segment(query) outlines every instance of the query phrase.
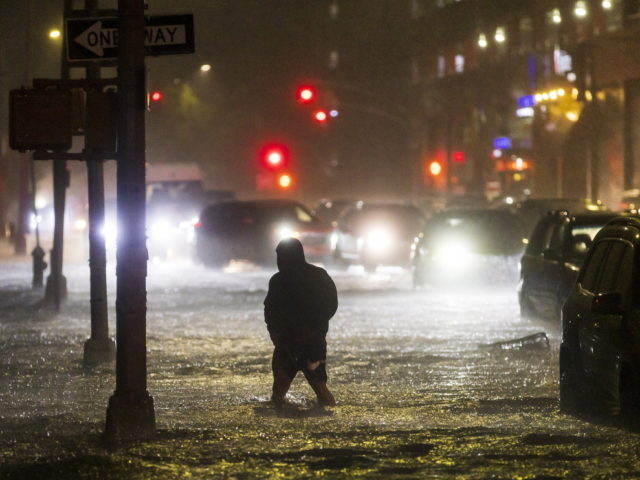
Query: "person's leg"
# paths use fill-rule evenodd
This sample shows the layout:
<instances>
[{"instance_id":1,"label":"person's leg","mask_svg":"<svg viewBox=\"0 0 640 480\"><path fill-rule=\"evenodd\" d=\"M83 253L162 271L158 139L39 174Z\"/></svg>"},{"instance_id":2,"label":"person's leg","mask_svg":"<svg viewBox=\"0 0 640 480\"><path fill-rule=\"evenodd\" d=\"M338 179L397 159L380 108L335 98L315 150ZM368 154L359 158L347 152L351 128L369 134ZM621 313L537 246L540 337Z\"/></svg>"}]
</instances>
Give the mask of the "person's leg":
<instances>
[{"instance_id":1,"label":"person's leg","mask_svg":"<svg viewBox=\"0 0 640 480\"><path fill-rule=\"evenodd\" d=\"M326 383L327 381L326 369L324 360L320 361L306 363L308 367L303 370L304 375L317 397L318 405L323 406L335 406L336 402L334 396L328 388Z\"/></svg>"},{"instance_id":2,"label":"person's leg","mask_svg":"<svg viewBox=\"0 0 640 480\"><path fill-rule=\"evenodd\" d=\"M292 370L289 359L289 355L281 349L275 347L272 359L272 368L274 380L271 400L276 403L283 403L287 392L295 376L295 369L292 375Z\"/></svg>"}]
</instances>

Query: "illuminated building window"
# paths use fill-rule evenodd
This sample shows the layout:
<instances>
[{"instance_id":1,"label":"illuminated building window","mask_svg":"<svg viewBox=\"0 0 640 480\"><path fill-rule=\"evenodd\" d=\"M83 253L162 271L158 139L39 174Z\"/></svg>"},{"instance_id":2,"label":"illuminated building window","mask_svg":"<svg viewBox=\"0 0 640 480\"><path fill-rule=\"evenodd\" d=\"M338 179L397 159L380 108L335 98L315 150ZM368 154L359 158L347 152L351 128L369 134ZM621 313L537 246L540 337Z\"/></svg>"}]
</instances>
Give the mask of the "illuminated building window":
<instances>
[{"instance_id":1,"label":"illuminated building window","mask_svg":"<svg viewBox=\"0 0 640 480\"><path fill-rule=\"evenodd\" d=\"M465 59L463 55L459 54L456 54L454 58L454 65L455 71L456 73L460 73L464 72L465 63Z\"/></svg>"},{"instance_id":2,"label":"illuminated building window","mask_svg":"<svg viewBox=\"0 0 640 480\"><path fill-rule=\"evenodd\" d=\"M440 78L445 76L446 68L446 61L444 55L439 55L437 58L437 76Z\"/></svg>"},{"instance_id":3,"label":"illuminated building window","mask_svg":"<svg viewBox=\"0 0 640 480\"><path fill-rule=\"evenodd\" d=\"M581 19L587 17L588 13L587 5L586 1L582 0L580 0L575 3L574 10L574 14L576 17Z\"/></svg>"},{"instance_id":4,"label":"illuminated building window","mask_svg":"<svg viewBox=\"0 0 640 480\"><path fill-rule=\"evenodd\" d=\"M480 34L477 41L478 45L481 49L483 49L487 48L488 44L485 34Z\"/></svg>"},{"instance_id":5,"label":"illuminated building window","mask_svg":"<svg viewBox=\"0 0 640 480\"><path fill-rule=\"evenodd\" d=\"M339 14L339 7L337 3L333 2L329 7L329 13L331 20L336 20Z\"/></svg>"},{"instance_id":6,"label":"illuminated building window","mask_svg":"<svg viewBox=\"0 0 640 480\"><path fill-rule=\"evenodd\" d=\"M558 25L562 23L562 18L560 10L557 8L552 9L547 15L549 23L556 25Z\"/></svg>"},{"instance_id":7,"label":"illuminated building window","mask_svg":"<svg viewBox=\"0 0 640 480\"><path fill-rule=\"evenodd\" d=\"M338 68L339 62L339 52L336 50L330 51L328 66L329 64L329 68L334 69Z\"/></svg>"}]
</instances>

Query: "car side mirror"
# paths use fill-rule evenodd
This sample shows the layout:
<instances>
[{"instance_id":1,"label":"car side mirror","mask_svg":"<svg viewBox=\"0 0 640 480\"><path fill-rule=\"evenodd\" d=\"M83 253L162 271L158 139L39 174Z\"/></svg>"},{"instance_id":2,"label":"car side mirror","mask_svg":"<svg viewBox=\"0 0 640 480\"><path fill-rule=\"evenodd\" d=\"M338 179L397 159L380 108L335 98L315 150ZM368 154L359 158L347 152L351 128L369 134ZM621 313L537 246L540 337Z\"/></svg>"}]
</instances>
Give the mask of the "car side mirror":
<instances>
[{"instance_id":1,"label":"car side mirror","mask_svg":"<svg viewBox=\"0 0 640 480\"><path fill-rule=\"evenodd\" d=\"M545 249L542 253L544 259L546 260L555 261L559 261L560 259L560 255L556 250L548 248L549 249Z\"/></svg>"},{"instance_id":2,"label":"car side mirror","mask_svg":"<svg viewBox=\"0 0 640 480\"><path fill-rule=\"evenodd\" d=\"M623 315L623 300L620 292L607 292L596 295L592 302L592 312L597 314L610 315Z\"/></svg>"}]
</instances>

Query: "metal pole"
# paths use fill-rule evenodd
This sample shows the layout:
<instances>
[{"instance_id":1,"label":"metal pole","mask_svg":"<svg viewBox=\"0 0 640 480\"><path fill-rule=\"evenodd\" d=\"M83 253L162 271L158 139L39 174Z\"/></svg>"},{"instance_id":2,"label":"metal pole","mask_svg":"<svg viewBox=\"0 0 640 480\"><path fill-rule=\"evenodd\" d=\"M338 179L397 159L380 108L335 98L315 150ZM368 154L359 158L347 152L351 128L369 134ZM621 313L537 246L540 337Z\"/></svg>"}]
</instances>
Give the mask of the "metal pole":
<instances>
[{"instance_id":1,"label":"metal pole","mask_svg":"<svg viewBox=\"0 0 640 480\"><path fill-rule=\"evenodd\" d=\"M104 183L103 160L92 158L91 146L86 144L85 136L85 152L88 157L87 162L89 217L89 255L90 279L91 331L91 335L84 345L83 363L89 366L114 360L115 344L113 340L109 338L106 271L106 253L104 236L100 231L104 224L105 217L104 198ZM101 76L100 65L96 61L86 68L87 80L99 80ZM85 10L89 15L98 8L98 0L85 0ZM88 116L93 113L87 112Z\"/></svg>"},{"instance_id":2,"label":"metal pole","mask_svg":"<svg viewBox=\"0 0 640 480\"><path fill-rule=\"evenodd\" d=\"M67 295L66 279L63 275L64 220L66 199L66 189L69 183L69 174L65 160L53 160L54 220L54 232L53 245L50 255L51 267L46 287L45 302L53 305L56 311L60 310L61 302L66 299ZM61 53L61 80L68 80L70 69L63 49ZM65 0L63 18L67 18L73 7L73 0Z\"/></svg>"},{"instance_id":3,"label":"metal pole","mask_svg":"<svg viewBox=\"0 0 640 480\"><path fill-rule=\"evenodd\" d=\"M628 79L623 82L624 93L623 134L623 147L624 151L623 162L623 187L625 191L636 187L635 183L636 169L636 155L638 136L636 129L637 122L640 117L640 81L637 79ZM637 27L638 21L637 16L640 5L638 0L624 0L623 5L623 29L627 32L633 32Z\"/></svg>"},{"instance_id":4,"label":"metal pole","mask_svg":"<svg viewBox=\"0 0 640 480\"><path fill-rule=\"evenodd\" d=\"M117 254L117 288L116 311L117 318L116 389L109 401L106 423L106 437L112 443L151 439L155 434L155 419L153 401L146 388L146 288L147 254L145 242L145 117L144 10L144 0L118 0L119 32L118 75L119 105L117 195L119 226L119 234Z\"/></svg>"},{"instance_id":5,"label":"metal pole","mask_svg":"<svg viewBox=\"0 0 640 480\"><path fill-rule=\"evenodd\" d=\"M30 199L29 190L29 186L31 163L30 154L25 153L21 155L19 172L18 197L18 209L14 239L14 253L17 255L25 255L27 251L26 239L28 211L30 211L29 204ZM24 73L24 80L26 86L31 82L31 38L32 34L31 27L31 0L25 1L26 15L26 26L24 48L24 60L25 64Z\"/></svg>"},{"instance_id":6,"label":"metal pole","mask_svg":"<svg viewBox=\"0 0 640 480\"><path fill-rule=\"evenodd\" d=\"M597 200L599 195L599 181L600 157L600 137L599 114L599 108L598 91L595 87L592 91L591 113L590 156L590 188L587 192L589 197L593 200Z\"/></svg>"}]
</instances>

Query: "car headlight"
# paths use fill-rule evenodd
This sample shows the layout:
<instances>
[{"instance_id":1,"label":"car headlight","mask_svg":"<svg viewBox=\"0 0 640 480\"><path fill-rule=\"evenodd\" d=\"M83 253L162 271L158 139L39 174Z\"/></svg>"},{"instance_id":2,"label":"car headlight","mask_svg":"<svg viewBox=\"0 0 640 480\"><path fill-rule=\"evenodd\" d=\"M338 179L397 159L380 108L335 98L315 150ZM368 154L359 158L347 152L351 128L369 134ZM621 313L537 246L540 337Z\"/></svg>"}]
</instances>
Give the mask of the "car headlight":
<instances>
[{"instance_id":1,"label":"car headlight","mask_svg":"<svg viewBox=\"0 0 640 480\"><path fill-rule=\"evenodd\" d=\"M150 231L150 235L156 238L161 238L168 235L172 233L172 226L168 221L164 220L155 220L151 225Z\"/></svg>"},{"instance_id":2,"label":"car headlight","mask_svg":"<svg viewBox=\"0 0 640 480\"><path fill-rule=\"evenodd\" d=\"M110 247L116 245L117 239L117 227L116 223L106 220L105 221L102 228L100 232L104 238L106 245Z\"/></svg>"},{"instance_id":3,"label":"car headlight","mask_svg":"<svg viewBox=\"0 0 640 480\"><path fill-rule=\"evenodd\" d=\"M365 233L365 245L368 250L379 253L388 251L394 245L394 238L390 231L384 228L374 228Z\"/></svg>"},{"instance_id":4,"label":"car headlight","mask_svg":"<svg viewBox=\"0 0 640 480\"><path fill-rule=\"evenodd\" d=\"M287 225L281 225L275 229L275 237L278 242L284 240L288 238L299 238L299 232L295 231L291 226Z\"/></svg>"},{"instance_id":5,"label":"car headlight","mask_svg":"<svg viewBox=\"0 0 640 480\"><path fill-rule=\"evenodd\" d=\"M450 238L448 239L443 239L435 246L433 258L438 263L444 266L458 268L465 266L473 260L473 252L472 245L467 240L456 238Z\"/></svg>"}]
</instances>

